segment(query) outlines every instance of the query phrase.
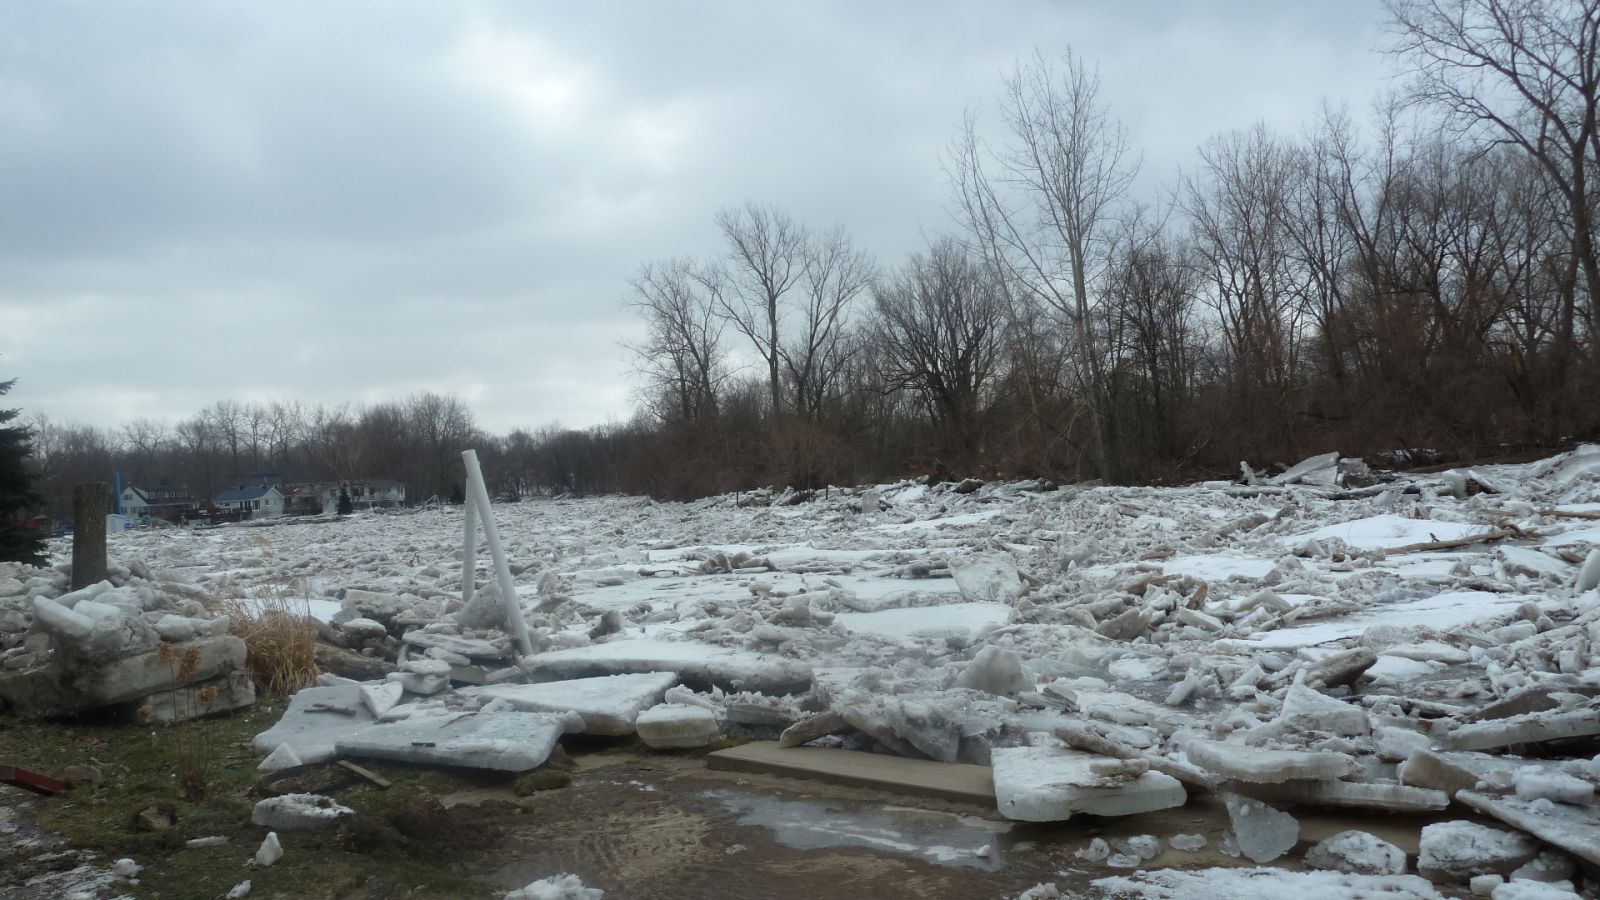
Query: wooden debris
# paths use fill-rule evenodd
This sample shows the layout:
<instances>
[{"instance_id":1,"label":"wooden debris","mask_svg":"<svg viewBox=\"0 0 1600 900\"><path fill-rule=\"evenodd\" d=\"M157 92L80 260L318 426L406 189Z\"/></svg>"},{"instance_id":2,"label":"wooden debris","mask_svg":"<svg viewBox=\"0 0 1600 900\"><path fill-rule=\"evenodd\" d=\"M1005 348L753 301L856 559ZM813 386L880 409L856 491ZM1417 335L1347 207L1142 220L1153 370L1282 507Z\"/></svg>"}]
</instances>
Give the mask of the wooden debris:
<instances>
[{"instance_id":1,"label":"wooden debris","mask_svg":"<svg viewBox=\"0 0 1600 900\"><path fill-rule=\"evenodd\" d=\"M364 767L348 761L340 760L335 764L369 781L381 790L385 790L392 786L391 781Z\"/></svg>"},{"instance_id":2,"label":"wooden debris","mask_svg":"<svg viewBox=\"0 0 1600 900\"><path fill-rule=\"evenodd\" d=\"M49 796L63 790L66 786L64 782L31 770L9 765L0 765L0 783L9 785L41 795Z\"/></svg>"},{"instance_id":3,"label":"wooden debris","mask_svg":"<svg viewBox=\"0 0 1600 900\"><path fill-rule=\"evenodd\" d=\"M1522 537L1526 535L1521 529L1513 528L1495 529L1481 534L1446 540L1418 543L1390 549L1385 552L1389 556L1410 553L1449 549L1508 538Z\"/></svg>"}]
</instances>

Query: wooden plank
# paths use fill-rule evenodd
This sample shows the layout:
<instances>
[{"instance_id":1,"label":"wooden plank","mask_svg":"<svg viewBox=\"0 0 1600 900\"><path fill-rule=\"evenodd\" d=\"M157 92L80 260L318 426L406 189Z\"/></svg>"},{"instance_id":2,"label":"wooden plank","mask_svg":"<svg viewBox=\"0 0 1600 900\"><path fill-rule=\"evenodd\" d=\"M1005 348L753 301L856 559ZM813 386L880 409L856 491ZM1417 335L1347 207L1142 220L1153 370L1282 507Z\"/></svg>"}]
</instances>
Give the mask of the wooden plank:
<instances>
[{"instance_id":1,"label":"wooden plank","mask_svg":"<svg viewBox=\"0 0 1600 900\"><path fill-rule=\"evenodd\" d=\"M366 768L346 760L339 760L337 765L369 781L380 789L385 790L392 786L391 781Z\"/></svg>"},{"instance_id":2,"label":"wooden plank","mask_svg":"<svg viewBox=\"0 0 1600 900\"><path fill-rule=\"evenodd\" d=\"M847 786L869 788L924 797L975 803L993 808L996 803L991 770L984 766L911 759L882 754L813 747L780 748L776 742L755 742L709 754L706 762L711 769L809 779Z\"/></svg>"},{"instance_id":3,"label":"wooden plank","mask_svg":"<svg viewBox=\"0 0 1600 900\"><path fill-rule=\"evenodd\" d=\"M27 769L8 765L0 765L0 783L14 786L34 793L49 796L65 789L65 784L58 780Z\"/></svg>"}]
</instances>

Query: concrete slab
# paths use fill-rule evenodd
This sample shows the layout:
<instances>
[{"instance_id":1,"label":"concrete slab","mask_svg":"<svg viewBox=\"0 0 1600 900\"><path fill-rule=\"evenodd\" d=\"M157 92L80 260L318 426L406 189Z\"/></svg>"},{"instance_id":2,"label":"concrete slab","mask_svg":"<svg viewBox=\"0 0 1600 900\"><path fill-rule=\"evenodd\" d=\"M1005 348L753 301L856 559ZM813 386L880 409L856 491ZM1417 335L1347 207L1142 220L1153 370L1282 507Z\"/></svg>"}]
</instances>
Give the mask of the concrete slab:
<instances>
[{"instance_id":1,"label":"concrete slab","mask_svg":"<svg viewBox=\"0 0 1600 900\"><path fill-rule=\"evenodd\" d=\"M781 748L777 742L754 742L707 755L707 767L719 770L809 779L847 786L870 788L916 796L975 803L992 808L996 802L991 769L984 766L911 759L863 752L811 747Z\"/></svg>"}]
</instances>

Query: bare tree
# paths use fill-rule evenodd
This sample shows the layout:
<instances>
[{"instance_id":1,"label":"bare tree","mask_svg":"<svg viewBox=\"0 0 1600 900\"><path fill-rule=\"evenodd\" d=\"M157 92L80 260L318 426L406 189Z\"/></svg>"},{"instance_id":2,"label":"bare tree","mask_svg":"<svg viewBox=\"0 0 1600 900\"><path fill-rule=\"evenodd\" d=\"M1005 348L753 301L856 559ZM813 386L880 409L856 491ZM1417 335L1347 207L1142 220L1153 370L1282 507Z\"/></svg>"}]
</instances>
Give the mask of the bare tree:
<instances>
[{"instance_id":1,"label":"bare tree","mask_svg":"<svg viewBox=\"0 0 1600 900\"><path fill-rule=\"evenodd\" d=\"M782 210L747 202L742 208L722 210L715 219L727 243L726 267L709 271L703 283L734 327L748 338L767 367L772 418L776 421L783 413L781 325L784 299L805 274L806 231Z\"/></svg>"},{"instance_id":2,"label":"bare tree","mask_svg":"<svg viewBox=\"0 0 1600 900\"><path fill-rule=\"evenodd\" d=\"M1101 98L1099 75L1069 49L1058 65L1038 52L1027 65L1019 64L1003 85L1001 107L1010 141L993 151L978 136L976 116L969 114L963 137L953 152L952 167L960 214L992 265L1054 312L1073 335L1074 378L1087 402L1092 426L1096 466L1104 477L1116 477L1115 438L1105 348L1096 333L1097 287L1112 249L1116 214L1138 169L1124 128L1111 114Z\"/></svg>"},{"instance_id":3,"label":"bare tree","mask_svg":"<svg viewBox=\"0 0 1600 900\"><path fill-rule=\"evenodd\" d=\"M1587 285L1590 334L1600 333L1600 263L1597 259L1597 209L1600 199L1600 55L1600 0L1386 0L1394 42L1390 50L1410 65L1415 75L1411 98L1444 111L1466 126L1522 149L1536 161L1559 196L1576 265ZM1566 323L1577 317L1575 297L1567 303ZM1563 322L1563 341L1570 341L1571 329Z\"/></svg>"},{"instance_id":4,"label":"bare tree","mask_svg":"<svg viewBox=\"0 0 1600 900\"><path fill-rule=\"evenodd\" d=\"M989 269L951 238L934 240L926 254L914 254L907 264L873 292L875 313L871 338L880 350L879 362L890 386L912 391L920 398L936 431L949 437L946 446L960 457L952 463L970 465L979 447L980 423L986 394L999 367L1008 311L1004 292Z\"/></svg>"},{"instance_id":5,"label":"bare tree","mask_svg":"<svg viewBox=\"0 0 1600 900\"><path fill-rule=\"evenodd\" d=\"M842 373L856 344L845 337L852 303L870 288L875 272L870 256L855 246L841 226L824 234L808 237L804 244L800 298L792 304L798 319L790 330L790 338L778 344L792 392L795 411L806 421L818 420Z\"/></svg>"},{"instance_id":6,"label":"bare tree","mask_svg":"<svg viewBox=\"0 0 1600 900\"><path fill-rule=\"evenodd\" d=\"M645 318L647 333L643 343L630 347L650 388L650 402L660 405L657 411L661 419L694 424L716 414L718 389L725 376L725 350L722 340L726 322L704 284L715 276L698 271L690 259L680 258L658 263L645 263L630 282L633 292L629 305Z\"/></svg>"}]
</instances>

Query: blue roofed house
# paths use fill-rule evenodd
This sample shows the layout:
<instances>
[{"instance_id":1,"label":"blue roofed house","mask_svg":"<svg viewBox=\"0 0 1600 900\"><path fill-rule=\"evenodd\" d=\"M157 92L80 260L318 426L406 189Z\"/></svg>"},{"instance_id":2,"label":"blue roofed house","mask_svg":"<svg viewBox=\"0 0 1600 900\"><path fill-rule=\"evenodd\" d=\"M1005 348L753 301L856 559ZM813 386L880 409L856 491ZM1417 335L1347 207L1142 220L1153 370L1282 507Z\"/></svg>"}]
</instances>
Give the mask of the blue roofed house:
<instances>
[{"instance_id":1,"label":"blue roofed house","mask_svg":"<svg viewBox=\"0 0 1600 900\"><path fill-rule=\"evenodd\" d=\"M241 486L223 491L216 496L213 504L221 510L240 512L243 518L268 518L279 517L284 514L285 503L284 496L275 485L264 485Z\"/></svg>"}]
</instances>

